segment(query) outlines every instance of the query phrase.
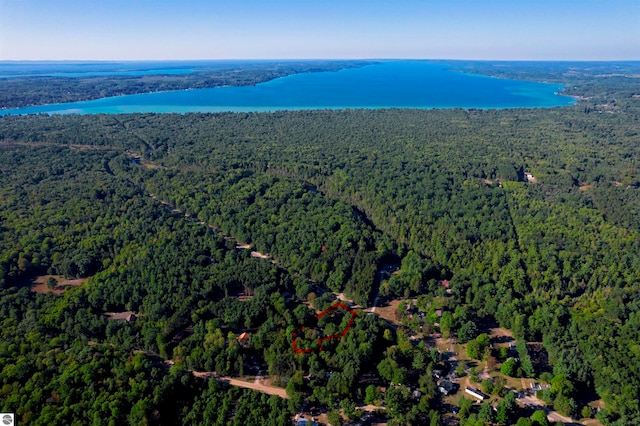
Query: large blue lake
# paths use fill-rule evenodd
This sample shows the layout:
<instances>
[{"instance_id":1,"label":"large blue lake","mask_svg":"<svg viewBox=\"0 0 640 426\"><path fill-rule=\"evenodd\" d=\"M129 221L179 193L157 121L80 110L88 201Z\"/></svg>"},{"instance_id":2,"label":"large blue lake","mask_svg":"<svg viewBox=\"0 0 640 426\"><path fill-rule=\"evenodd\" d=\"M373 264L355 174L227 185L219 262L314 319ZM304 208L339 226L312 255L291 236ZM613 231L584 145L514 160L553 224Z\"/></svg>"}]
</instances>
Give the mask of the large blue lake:
<instances>
[{"instance_id":1,"label":"large blue lake","mask_svg":"<svg viewBox=\"0 0 640 426\"><path fill-rule=\"evenodd\" d=\"M234 111L238 112L315 109L376 108L520 108L565 106L575 103L574 99L557 94L563 89L561 85L500 79L454 71L448 65L417 61L382 62L382 63L332 72L324 72L297 74L269 81L255 86L214 88L120 96L89 101L2 110L0 115L41 113L62 114L134 113L139 112L174 113Z\"/></svg>"}]
</instances>

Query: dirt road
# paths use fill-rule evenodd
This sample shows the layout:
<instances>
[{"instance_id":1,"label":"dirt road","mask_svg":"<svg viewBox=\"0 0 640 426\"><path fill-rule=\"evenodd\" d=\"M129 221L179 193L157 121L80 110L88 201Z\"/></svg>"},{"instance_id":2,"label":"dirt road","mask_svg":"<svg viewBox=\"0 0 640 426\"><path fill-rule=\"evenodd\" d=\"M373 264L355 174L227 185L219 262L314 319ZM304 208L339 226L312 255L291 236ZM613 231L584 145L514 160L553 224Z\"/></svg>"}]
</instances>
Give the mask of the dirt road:
<instances>
[{"instance_id":1,"label":"dirt road","mask_svg":"<svg viewBox=\"0 0 640 426\"><path fill-rule=\"evenodd\" d=\"M260 382L248 382L228 377L222 377L210 372L203 372L193 371L193 375L196 377L208 379L215 379L221 382L227 383L233 386L255 390L270 395L275 395L284 399L289 399L285 389Z\"/></svg>"},{"instance_id":2,"label":"dirt road","mask_svg":"<svg viewBox=\"0 0 640 426\"><path fill-rule=\"evenodd\" d=\"M559 413L548 408L544 404L544 403L537 398L533 396L523 396L517 399L519 403L520 402L524 405L532 408L536 410L543 410L547 415L548 420L554 422L560 421L566 424L575 424L571 418L564 416Z\"/></svg>"}]
</instances>

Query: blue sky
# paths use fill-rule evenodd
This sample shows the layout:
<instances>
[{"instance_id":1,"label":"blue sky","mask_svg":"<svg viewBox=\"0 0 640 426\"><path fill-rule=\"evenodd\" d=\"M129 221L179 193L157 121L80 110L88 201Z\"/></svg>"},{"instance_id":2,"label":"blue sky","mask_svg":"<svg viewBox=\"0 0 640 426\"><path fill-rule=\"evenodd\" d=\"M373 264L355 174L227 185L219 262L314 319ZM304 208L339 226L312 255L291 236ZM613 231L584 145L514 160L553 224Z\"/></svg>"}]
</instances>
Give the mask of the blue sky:
<instances>
[{"instance_id":1,"label":"blue sky","mask_svg":"<svg viewBox=\"0 0 640 426\"><path fill-rule=\"evenodd\" d=\"M387 0L181 0L0 0L0 60L66 60L213 59L317 58L433 58L456 59L556 60L640 60L640 0Z\"/></svg>"}]
</instances>

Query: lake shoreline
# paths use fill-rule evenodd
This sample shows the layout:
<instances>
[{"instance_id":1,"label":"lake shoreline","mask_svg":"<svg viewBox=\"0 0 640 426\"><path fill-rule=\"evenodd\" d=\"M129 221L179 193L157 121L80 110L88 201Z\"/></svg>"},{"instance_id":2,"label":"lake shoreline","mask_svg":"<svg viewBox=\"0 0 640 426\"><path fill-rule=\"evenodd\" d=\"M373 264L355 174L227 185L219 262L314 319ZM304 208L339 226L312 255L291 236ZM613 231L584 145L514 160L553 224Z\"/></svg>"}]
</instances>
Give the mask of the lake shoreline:
<instances>
[{"instance_id":1,"label":"lake shoreline","mask_svg":"<svg viewBox=\"0 0 640 426\"><path fill-rule=\"evenodd\" d=\"M460 72L450 65L433 63L429 61L391 61L374 63L363 62L362 66L323 71L309 71L289 74L250 85L225 85L203 88L188 88L113 96L77 102L57 103L19 108L4 108L0 110L0 115L51 114L190 113L249 112L269 112L298 110L393 109L492 109L543 108L571 106L577 102L577 98L563 95L564 85L497 78L481 74Z\"/></svg>"}]
</instances>

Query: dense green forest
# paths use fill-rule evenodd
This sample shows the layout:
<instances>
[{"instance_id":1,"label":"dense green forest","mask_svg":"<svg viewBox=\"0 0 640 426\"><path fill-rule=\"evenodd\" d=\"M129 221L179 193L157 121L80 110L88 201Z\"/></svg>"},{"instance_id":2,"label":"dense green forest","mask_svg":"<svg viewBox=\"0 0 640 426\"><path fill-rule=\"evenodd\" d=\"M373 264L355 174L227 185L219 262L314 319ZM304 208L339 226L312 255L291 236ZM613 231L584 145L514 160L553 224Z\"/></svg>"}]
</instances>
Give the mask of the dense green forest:
<instances>
[{"instance_id":1,"label":"dense green forest","mask_svg":"<svg viewBox=\"0 0 640 426\"><path fill-rule=\"evenodd\" d=\"M0 108L14 108L55 103L83 101L115 96L155 92L218 87L227 85L238 86L254 85L277 78L299 73L312 72L334 71L346 68L363 66L372 63L371 61L352 61L344 60L322 61L229 61L196 63L193 73L177 74L135 75L119 75L70 77L62 76L19 76L2 79L2 91L0 91Z\"/></svg>"},{"instance_id":2,"label":"dense green forest","mask_svg":"<svg viewBox=\"0 0 640 426\"><path fill-rule=\"evenodd\" d=\"M606 79L598 95L573 107L529 110L370 110L255 113L63 116L7 116L0 118L0 280L2 331L0 369L0 408L34 424L177 424L286 424L301 407L323 407L333 417L339 409L346 420L359 418L357 404L384 405L390 424L441 424L443 417L453 418L436 389L434 371L443 367L442 355L425 340L410 339L416 327L436 328L466 343L469 359L496 358L505 377L535 377L551 386L539 396L561 413L579 419L585 394L595 392L605 403L597 418L606 425L640 424L640 133L637 84L617 82L615 105L608 101L610 80ZM419 321L407 317L401 327L392 326L376 315L359 314L350 332L318 354L294 354L290 335L333 303L337 292L364 308L377 299L414 298L427 316ZM494 413L488 403L473 407L463 399L456 418L463 424L543 424L538 415L519 408L504 383L489 380L482 389L500 398ZM192 371L214 371L221 376L254 376L258 370L266 371L274 383L287 388L288 401L193 376ZM518 342L516 358L492 349L477 324L493 321L512 332ZM61 293L30 291L30 281L42 275L90 279ZM323 318L305 337L334 334L345 322L340 316ZM525 342L539 342L548 362L532 362ZM105 313L135 312L136 321L109 320ZM397 263L399 272L381 281L381 270ZM251 333L250 345L240 345L236 336L245 330ZM243 244L269 258L253 257Z\"/></svg>"}]
</instances>

